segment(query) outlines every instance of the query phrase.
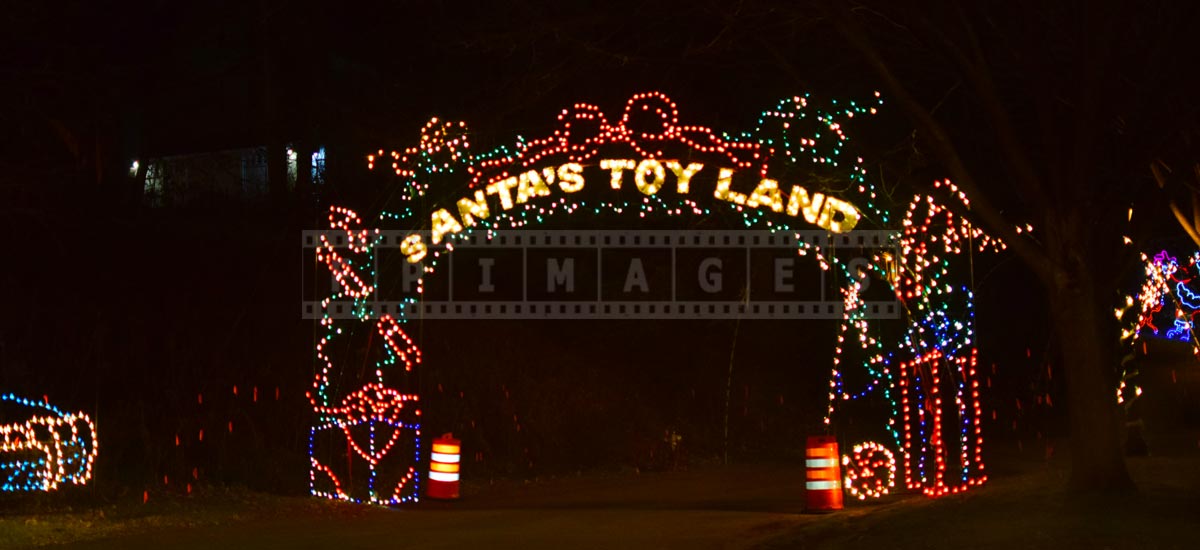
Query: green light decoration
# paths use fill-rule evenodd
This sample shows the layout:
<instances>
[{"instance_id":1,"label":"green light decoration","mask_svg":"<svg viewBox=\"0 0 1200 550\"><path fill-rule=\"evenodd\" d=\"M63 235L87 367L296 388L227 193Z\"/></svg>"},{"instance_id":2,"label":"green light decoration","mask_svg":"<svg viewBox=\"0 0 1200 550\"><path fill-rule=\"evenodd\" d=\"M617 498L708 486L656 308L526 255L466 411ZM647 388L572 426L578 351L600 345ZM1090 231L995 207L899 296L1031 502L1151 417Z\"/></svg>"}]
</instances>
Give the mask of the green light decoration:
<instances>
[{"instance_id":1,"label":"green light decoration","mask_svg":"<svg viewBox=\"0 0 1200 550\"><path fill-rule=\"evenodd\" d=\"M411 230L399 247L409 262L422 264L424 274L432 273L457 242L473 233L539 225L555 217L580 213L640 220L687 216L734 215L745 227L787 232L814 225L836 233L848 231L861 222L886 229L892 219L866 175L863 157L851 155L845 124L854 118L875 114L882 102L878 93L866 104L832 101L822 106L809 95L790 97L760 115L752 131L721 135L706 127L680 124L678 107L662 92L635 94L612 123L598 107L580 102L560 112L555 130L541 139L518 138L513 146L473 154L466 123L432 120L423 128L417 145L398 151L379 150L367 157L368 168L393 172L400 180L399 203L379 213L379 224ZM945 283L949 258L963 251L962 239L993 248L1004 248L932 201L917 197L909 207L902 235L897 237L902 257L878 256L867 269L883 276L907 310L906 334L899 342L872 336L859 293L861 276L820 247L798 239L798 255L811 255L823 270L839 269L846 283L844 317L833 362L828 424L839 402L876 392L890 404L887 432L904 458L907 486L933 496L964 490L986 480L980 455L978 384L976 380L971 292ZM372 381L339 401L332 388L344 362L330 353L331 343L370 330L369 307L377 231L367 231L354 211L334 207L330 226L345 233L353 251L344 255L324 242L317 259L326 264L342 289L322 302L324 308L347 299L359 319L337 325L327 313L321 321L326 333L317 344L320 367L310 396L322 427L343 429L348 417L363 419L372 415L348 410L392 411L372 418L409 431L420 459L419 424L397 420L416 394L395 392L383 386L383 376L402 362L409 371L420 353L413 346L385 349ZM414 501L420 492L390 495L371 487L361 496L341 487L318 489L318 480L335 476L314 457L314 495L385 504ZM959 403L953 411L922 411L919 421L912 419L909 392L929 394L947 383ZM868 388L852 395L842 384L841 371L861 367L871 381ZM913 374L930 364L951 367L952 380L930 383ZM843 343L855 338L867 352L861 364L843 364ZM943 435L958 431L958 467L948 474L945 465L951 461ZM925 422L935 414L954 414L956 430L941 430L942 422ZM388 319L376 331L400 334L404 319ZM416 472L401 470L402 488L420 487ZM917 457L912 451L914 436L934 451ZM424 290L423 276L404 303L415 304ZM969 209L969 200L947 181L944 187ZM382 468L382 454L365 452L373 468ZM595 198L597 193L634 194L634 198ZM835 184L845 199L828 195ZM886 491L872 490L863 494L876 497ZM961 484L947 477L962 474ZM586 187L592 195L575 195ZM428 207L416 209L418 198ZM924 207L924 221L915 213Z\"/></svg>"},{"instance_id":2,"label":"green light decoration","mask_svg":"<svg viewBox=\"0 0 1200 550\"><path fill-rule=\"evenodd\" d=\"M317 261L328 268L339 290L323 300L320 324L326 331L315 347L320 365L307 396L316 416L309 438L310 492L315 496L361 503L392 505L418 501L420 492L420 478L417 466L421 455L419 397L414 393L403 393L388 386L399 375L406 378L420 362L420 350L390 316L384 316L375 323L370 323L370 303L375 292L374 253L379 241L379 230L361 229L361 219L349 209L334 207L329 214L330 229L342 232L347 245L335 246L325 234L317 250ZM366 360L374 359L372 372L360 386L357 379L346 380L340 366L358 359L356 352L364 349ZM349 298L356 319L348 322L337 321L329 314L335 303ZM363 343L356 330L372 324L375 330L370 339ZM407 457L393 450L395 445L411 444L412 454ZM357 485L353 474L356 463L360 472ZM348 383L349 392L342 388Z\"/></svg>"},{"instance_id":3,"label":"green light decoration","mask_svg":"<svg viewBox=\"0 0 1200 550\"><path fill-rule=\"evenodd\" d=\"M983 233L932 196L915 195L910 202L898 238L898 255L878 254L867 268L889 283L906 315L905 333L890 348L882 335L872 335L859 295L861 274L848 272L849 266L839 264L850 284L843 289L846 311L835 352L825 425L831 424L839 404L877 394L887 403L890 416L886 430L902 453L906 486L934 497L962 491L987 481L982 455L982 421L974 332L974 296L969 288L948 283L954 260L964 253L1005 250L1006 244ZM856 367L865 370L869 383L855 392L845 388L842 360L849 339L857 342L866 359ZM935 192L948 194L969 209L969 200L951 181L934 182ZM957 426L957 438L947 439L947 423Z\"/></svg>"}]
</instances>

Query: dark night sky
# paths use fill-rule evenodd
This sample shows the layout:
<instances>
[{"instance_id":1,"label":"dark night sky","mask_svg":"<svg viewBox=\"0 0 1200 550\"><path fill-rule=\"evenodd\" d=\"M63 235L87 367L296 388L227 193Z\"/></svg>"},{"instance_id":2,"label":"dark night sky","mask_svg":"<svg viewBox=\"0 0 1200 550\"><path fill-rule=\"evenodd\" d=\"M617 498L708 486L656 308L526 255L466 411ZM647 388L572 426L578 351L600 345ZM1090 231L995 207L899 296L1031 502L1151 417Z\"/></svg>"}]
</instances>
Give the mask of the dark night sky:
<instances>
[{"instance_id":1,"label":"dark night sky","mask_svg":"<svg viewBox=\"0 0 1200 550\"><path fill-rule=\"evenodd\" d=\"M527 124L542 124L559 109L579 100L617 106L634 91L662 88L715 126L747 125L759 108L816 83L831 93L871 93L870 85L847 82L846 75L862 71L842 52L835 52L829 31L806 21L771 20L768 13L752 13L743 25L726 28L720 16L728 8L718 3L554 3L506 2L424 3L414 6L384 1L354 5L268 1L207 3L141 2L114 9L86 2L53 8L30 5L6 15L16 86L8 86L9 102L82 124L95 120L135 139L146 152L170 152L259 143L267 97L272 99L287 130L389 137L416 127L431 114L468 120L485 133L496 131L502 141ZM767 36L796 60L803 83L784 73L761 50L756 33Z\"/></svg>"},{"instance_id":2,"label":"dark night sky","mask_svg":"<svg viewBox=\"0 0 1200 550\"><path fill-rule=\"evenodd\" d=\"M687 119L723 130L740 130L777 99L807 90L828 97L866 96L881 84L814 11L792 3L654 2L366 2L347 7L325 2L256 1L182 2L141 0L112 7L93 2L19 2L3 14L4 85L0 89L0 117L6 127L3 155L8 183L18 186L61 174L60 166L84 163L90 141L102 144L109 163L124 163L130 158L264 144L272 128L285 138L344 143L352 152L409 145L428 116L467 120L476 133L476 149L509 142L515 134L538 135L551 126L555 113L576 101L589 101L613 112L634 92L661 88L679 102ZM1144 7L1122 37L1138 47L1119 50L1120 61L1102 96L1128 98L1113 109L1112 133L1130 155L1113 176L1148 189L1144 196L1155 199L1142 166L1151 153L1185 158L1195 147L1197 109L1193 98L1196 49L1187 32L1195 12ZM994 169L982 171L994 190L1005 189L1004 170L991 161L995 148L976 128L986 125L946 61L924 50L925 44L881 20L876 35L918 96L938 108L955 135L970 137L962 142L967 156ZM875 173L887 186L926 182L945 175L912 144L910 127L897 110L887 108L855 139L872 161L885 163ZM1019 25L1042 17L1066 37L1076 19L1063 7L1034 11L998 10L989 47L1004 62L1019 54L1021 39L1043 44L1048 68L1074 64L1066 39ZM1018 61L997 68L1003 90L1012 90L1018 125L1035 130L1024 118L1021 88L1038 76ZM996 201L1018 213L1023 206L1001 191ZM1064 84L1047 76L1046 87Z\"/></svg>"},{"instance_id":3,"label":"dark night sky","mask_svg":"<svg viewBox=\"0 0 1200 550\"><path fill-rule=\"evenodd\" d=\"M86 2L61 4L21 3L4 14L5 82L0 113L11 129L4 154L18 164L29 158L64 156L63 134L80 143L95 134L111 145L106 153L113 159L263 144L273 130L288 139L353 142L364 148L407 145L429 116L469 121L482 148L510 141L515 134L540 135L561 108L583 100L615 110L635 91L659 89L671 95L698 123L729 130L745 128L760 110L793 93L808 91L827 97L863 97L882 86L817 11L798 3L652 2L367 2L341 7L328 3L280 1L185 3L143 0L112 7ZM1110 75L1096 97L1112 103L1114 135L1125 134L1133 157L1165 153L1182 157L1196 148L1197 111L1188 91L1197 51L1187 34L1195 13L1146 6L1130 18ZM996 10L983 38L996 59L1002 92L1011 92L1017 127L1043 136L1028 118L1028 88L1062 88L1061 107L1070 109L1073 17L1066 7ZM908 28L883 16L872 21L875 36L919 98L938 109L956 135L981 137L976 128L989 124L974 107L972 95L918 25L951 26L933 14ZM886 110L873 126L884 135L867 137L868 153L904 150L910 129L898 110ZM941 173L903 156L893 176L924 181ZM985 164L996 146L983 139L964 140L966 155ZM1043 34L1037 24L1059 30Z\"/></svg>"}]
</instances>

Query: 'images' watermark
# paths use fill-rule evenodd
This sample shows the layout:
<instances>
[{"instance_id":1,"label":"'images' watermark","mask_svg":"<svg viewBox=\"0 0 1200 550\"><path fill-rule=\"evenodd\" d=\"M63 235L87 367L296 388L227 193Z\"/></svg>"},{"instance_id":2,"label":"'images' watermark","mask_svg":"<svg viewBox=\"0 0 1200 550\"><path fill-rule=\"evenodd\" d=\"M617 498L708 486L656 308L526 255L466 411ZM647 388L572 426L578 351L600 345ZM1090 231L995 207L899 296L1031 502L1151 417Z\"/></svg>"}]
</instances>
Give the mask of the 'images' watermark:
<instances>
[{"instance_id":1,"label":"'images' watermark","mask_svg":"<svg viewBox=\"0 0 1200 550\"><path fill-rule=\"evenodd\" d=\"M372 317L385 316L434 319L841 319L843 304L838 288L845 283L843 274L821 269L814 253L797 254L801 242L820 249L824 255L838 258L857 273L877 251L895 248L891 231L854 231L839 235L817 230L780 233L749 230L715 231L558 231L510 230L468 235L428 273L425 265L408 263L399 248L406 231L381 231L374 255L374 299L367 304ZM861 279L868 318L898 319L899 307L883 282L868 275ZM320 302L306 298L337 286L325 269L311 270L311 262L305 262L303 319L321 318ZM304 231L301 241L309 261L324 234L333 247L347 246L344 231ZM332 302L327 310L332 318L354 318L352 302ZM420 297L415 303L405 297Z\"/></svg>"}]
</instances>

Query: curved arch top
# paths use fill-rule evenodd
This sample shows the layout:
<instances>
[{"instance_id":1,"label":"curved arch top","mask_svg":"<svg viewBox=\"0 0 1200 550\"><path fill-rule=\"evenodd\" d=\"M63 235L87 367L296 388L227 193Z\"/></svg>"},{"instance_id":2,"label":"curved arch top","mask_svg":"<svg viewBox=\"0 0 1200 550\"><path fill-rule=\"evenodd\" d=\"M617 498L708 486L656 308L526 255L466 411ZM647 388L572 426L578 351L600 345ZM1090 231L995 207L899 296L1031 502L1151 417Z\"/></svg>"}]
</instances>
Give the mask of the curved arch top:
<instances>
[{"instance_id":1,"label":"curved arch top","mask_svg":"<svg viewBox=\"0 0 1200 550\"><path fill-rule=\"evenodd\" d=\"M615 193L631 187L644 198L671 195L686 202L702 198L743 211L756 211L785 220L792 218L838 234L853 229L864 215L856 203L813 188L812 181L782 181L769 177L772 164L809 162L818 167L836 167L848 141L841 122L858 114L875 114L878 101L869 106L832 101L832 110L816 110L808 95L789 98L761 115L754 130L735 135L719 133L706 126L682 123L677 104L660 91L634 94L613 123L597 105L577 103L559 113L554 131L542 138L518 141L515 146L477 155L470 153L465 122L429 121L416 147L368 155L369 169L390 159L393 172L406 181L405 198L427 195L433 174L463 173L466 191L437 204L426 215L429 240L415 232L405 239L402 251L411 263L421 262L432 246L443 245L447 238L494 216L501 217L516 209L536 207L546 197L563 199L589 188ZM852 167L843 174L847 188L870 201L875 195L863 176L862 159L858 157Z\"/></svg>"}]
</instances>

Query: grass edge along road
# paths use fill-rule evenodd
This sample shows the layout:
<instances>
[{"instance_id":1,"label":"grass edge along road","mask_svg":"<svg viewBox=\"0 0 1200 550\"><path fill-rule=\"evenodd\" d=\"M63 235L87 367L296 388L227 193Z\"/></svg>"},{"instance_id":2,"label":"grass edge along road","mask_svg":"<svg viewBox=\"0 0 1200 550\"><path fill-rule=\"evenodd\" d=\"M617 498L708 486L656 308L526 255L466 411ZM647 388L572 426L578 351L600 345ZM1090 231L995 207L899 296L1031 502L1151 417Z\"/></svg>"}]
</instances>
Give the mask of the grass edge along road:
<instances>
[{"instance_id":1,"label":"grass edge along road","mask_svg":"<svg viewBox=\"0 0 1200 550\"><path fill-rule=\"evenodd\" d=\"M1130 467L1142 491L1121 499L1069 497L1062 490L1067 474L1060 456L1049 462L999 462L988 485L975 491L934 500L912 495L893 495L875 503L848 502L846 510L822 515L803 514L803 468L792 465L747 465L650 474L597 474L528 482L500 482L470 489L462 501L451 502L424 501L416 507L392 510L342 504L303 497L279 497L239 491L211 491L191 497L153 498L147 505L122 503L88 510L0 516L0 548L16 548L65 543L75 548L121 548L169 545L179 548L292 544L313 549L342 543L345 548L405 547L424 548L495 547L556 548L568 543L577 548L601 548L617 544L627 548L1142 548L1193 548L1200 521L1200 449L1178 454L1131 459Z\"/></svg>"}]
</instances>

